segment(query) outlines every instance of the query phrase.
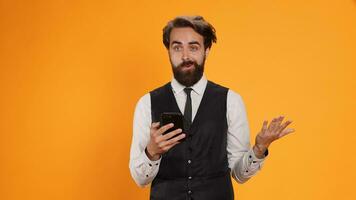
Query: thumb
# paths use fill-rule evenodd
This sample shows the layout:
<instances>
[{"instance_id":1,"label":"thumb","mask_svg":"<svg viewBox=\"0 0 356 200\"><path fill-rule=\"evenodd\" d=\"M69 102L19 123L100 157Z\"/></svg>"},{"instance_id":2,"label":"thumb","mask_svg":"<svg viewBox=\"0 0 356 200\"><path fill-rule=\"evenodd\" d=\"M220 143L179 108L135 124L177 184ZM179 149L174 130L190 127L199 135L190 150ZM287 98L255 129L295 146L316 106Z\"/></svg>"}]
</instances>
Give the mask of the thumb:
<instances>
[{"instance_id":1,"label":"thumb","mask_svg":"<svg viewBox=\"0 0 356 200\"><path fill-rule=\"evenodd\" d=\"M157 129L159 127L160 123L161 122L154 122L151 124L151 128Z\"/></svg>"},{"instance_id":2,"label":"thumb","mask_svg":"<svg viewBox=\"0 0 356 200\"><path fill-rule=\"evenodd\" d=\"M278 138L280 138L286 135L295 131L293 128L288 128L284 130L278 135Z\"/></svg>"}]
</instances>

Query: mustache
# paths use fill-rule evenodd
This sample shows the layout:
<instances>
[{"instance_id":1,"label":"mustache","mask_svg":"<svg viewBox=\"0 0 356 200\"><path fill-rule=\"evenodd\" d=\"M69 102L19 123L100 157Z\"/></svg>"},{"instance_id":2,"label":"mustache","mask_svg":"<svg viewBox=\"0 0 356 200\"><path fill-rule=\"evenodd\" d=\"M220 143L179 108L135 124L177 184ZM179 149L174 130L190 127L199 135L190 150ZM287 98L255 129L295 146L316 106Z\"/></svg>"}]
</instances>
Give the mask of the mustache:
<instances>
[{"instance_id":1,"label":"mustache","mask_svg":"<svg viewBox=\"0 0 356 200\"><path fill-rule=\"evenodd\" d=\"M191 65L194 64L192 65L196 66L196 63L193 61L183 61L182 63L177 66L180 67Z\"/></svg>"}]
</instances>

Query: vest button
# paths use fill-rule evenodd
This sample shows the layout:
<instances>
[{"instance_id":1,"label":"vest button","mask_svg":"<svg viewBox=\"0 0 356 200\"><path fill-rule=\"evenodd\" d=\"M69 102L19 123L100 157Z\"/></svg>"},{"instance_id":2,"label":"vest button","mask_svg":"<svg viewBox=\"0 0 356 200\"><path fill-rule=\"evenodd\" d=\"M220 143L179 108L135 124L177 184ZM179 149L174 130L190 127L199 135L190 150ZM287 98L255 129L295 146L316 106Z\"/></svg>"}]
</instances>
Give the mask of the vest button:
<instances>
[{"instance_id":1,"label":"vest button","mask_svg":"<svg viewBox=\"0 0 356 200\"><path fill-rule=\"evenodd\" d=\"M192 191L190 190L189 189L188 194L192 194Z\"/></svg>"},{"instance_id":2,"label":"vest button","mask_svg":"<svg viewBox=\"0 0 356 200\"><path fill-rule=\"evenodd\" d=\"M190 180L193 178L190 176L187 178Z\"/></svg>"},{"instance_id":3,"label":"vest button","mask_svg":"<svg viewBox=\"0 0 356 200\"><path fill-rule=\"evenodd\" d=\"M189 165L192 161L190 159L186 162L188 162Z\"/></svg>"}]
</instances>

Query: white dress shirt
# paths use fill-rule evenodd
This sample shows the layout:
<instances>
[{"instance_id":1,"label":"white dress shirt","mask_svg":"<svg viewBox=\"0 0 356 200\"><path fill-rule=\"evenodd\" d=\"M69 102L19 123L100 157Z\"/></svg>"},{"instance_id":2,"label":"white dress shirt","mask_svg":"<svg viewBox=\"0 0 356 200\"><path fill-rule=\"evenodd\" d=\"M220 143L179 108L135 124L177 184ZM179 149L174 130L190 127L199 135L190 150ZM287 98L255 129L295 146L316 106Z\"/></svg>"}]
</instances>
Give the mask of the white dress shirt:
<instances>
[{"instance_id":1,"label":"white dress shirt","mask_svg":"<svg viewBox=\"0 0 356 200\"><path fill-rule=\"evenodd\" d=\"M227 111L226 115L228 124L227 141L227 154L229 166L231 170L232 176L238 183L244 183L261 169L264 159L258 159L250 146L250 138L248 122L244 104L240 95L229 89L227 96ZM159 170L161 159L152 162L147 156L145 151L150 139L150 127L152 122L151 115L151 104L150 93L148 93L139 99L135 109L133 124L133 134L130 155L130 159L129 166L131 174L136 183L141 187L150 184L157 174ZM192 120L194 119L203 96L207 83L208 82L204 74L196 84L191 87L193 89L191 93L192 105ZM171 84L176 101L181 112L184 113L184 108L186 100L186 94L184 91L185 86L181 85L177 80L173 78Z\"/></svg>"}]
</instances>

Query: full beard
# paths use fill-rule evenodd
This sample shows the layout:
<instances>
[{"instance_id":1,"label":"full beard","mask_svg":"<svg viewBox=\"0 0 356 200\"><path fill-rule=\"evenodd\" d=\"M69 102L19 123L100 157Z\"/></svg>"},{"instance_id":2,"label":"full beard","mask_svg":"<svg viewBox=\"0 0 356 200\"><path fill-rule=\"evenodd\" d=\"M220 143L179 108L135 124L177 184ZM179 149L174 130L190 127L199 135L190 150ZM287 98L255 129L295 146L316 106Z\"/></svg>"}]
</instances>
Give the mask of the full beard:
<instances>
[{"instance_id":1,"label":"full beard","mask_svg":"<svg viewBox=\"0 0 356 200\"><path fill-rule=\"evenodd\" d=\"M200 65L194 61L185 61L183 62L177 66L173 65L173 63L171 62L174 78L181 84L187 87L191 87L192 86L200 80L203 75L204 69L205 59L204 57L202 64ZM192 69L188 69L186 70L183 68L188 67L193 64Z\"/></svg>"}]
</instances>

